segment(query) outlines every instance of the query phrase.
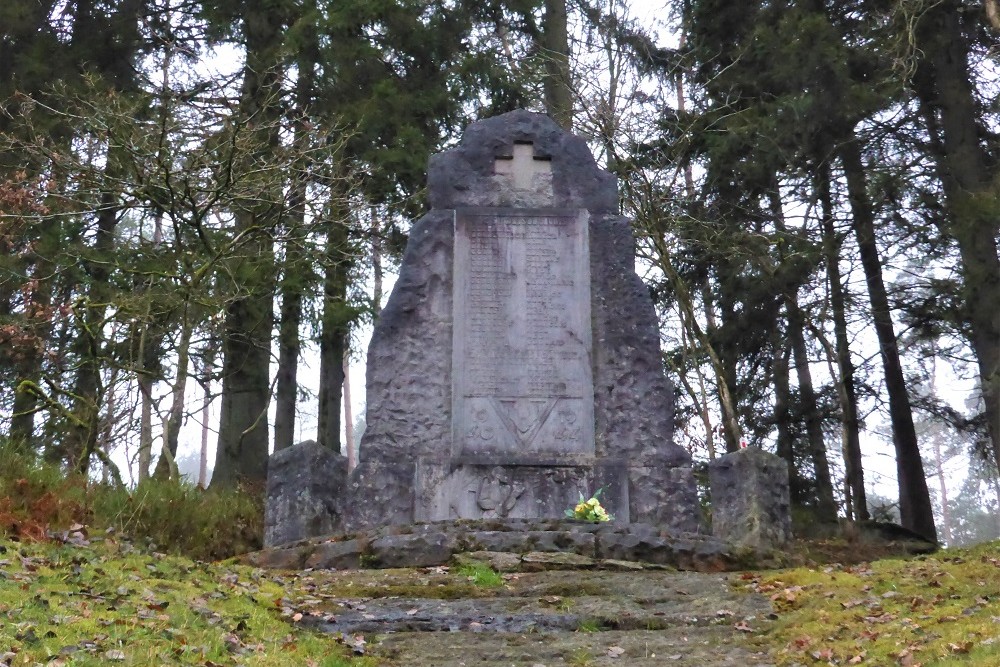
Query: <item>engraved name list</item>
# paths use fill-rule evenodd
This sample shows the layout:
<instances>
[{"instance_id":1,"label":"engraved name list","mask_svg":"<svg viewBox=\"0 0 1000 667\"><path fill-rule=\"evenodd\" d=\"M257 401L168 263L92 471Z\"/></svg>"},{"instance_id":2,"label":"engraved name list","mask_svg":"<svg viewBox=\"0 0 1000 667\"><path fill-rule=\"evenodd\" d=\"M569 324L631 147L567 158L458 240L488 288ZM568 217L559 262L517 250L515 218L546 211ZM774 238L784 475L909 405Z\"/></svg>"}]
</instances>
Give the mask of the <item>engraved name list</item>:
<instances>
[{"instance_id":1,"label":"engraved name list","mask_svg":"<svg viewBox=\"0 0 1000 667\"><path fill-rule=\"evenodd\" d=\"M473 460L483 456L494 462L536 464L552 454L593 454L593 390L591 362L589 255L586 212L529 210L495 212L458 211L455 222L453 396L453 456Z\"/></svg>"}]
</instances>

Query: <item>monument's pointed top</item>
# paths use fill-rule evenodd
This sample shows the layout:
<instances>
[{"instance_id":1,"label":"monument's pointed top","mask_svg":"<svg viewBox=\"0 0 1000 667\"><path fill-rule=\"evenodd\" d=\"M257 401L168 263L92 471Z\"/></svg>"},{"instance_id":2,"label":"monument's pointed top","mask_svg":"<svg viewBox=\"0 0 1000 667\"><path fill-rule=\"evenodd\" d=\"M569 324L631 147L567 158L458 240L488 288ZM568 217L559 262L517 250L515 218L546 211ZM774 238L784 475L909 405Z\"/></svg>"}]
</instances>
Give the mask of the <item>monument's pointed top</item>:
<instances>
[{"instance_id":1,"label":"monument's pointed top","mask_svg":"<svg viewBox=\"0 0 1000 667\"><path fill-rule=\"evenodd\" d=\"M491 207L588 209L591 213L615 213L618 209L617 183L613 175L599 168L583 139L562 129L548 116L523 110L518 110L479 121L469 126L457 148L431 157L428 176L431 206L436 209L486 206Z\"/></svg>"}]
</instances>

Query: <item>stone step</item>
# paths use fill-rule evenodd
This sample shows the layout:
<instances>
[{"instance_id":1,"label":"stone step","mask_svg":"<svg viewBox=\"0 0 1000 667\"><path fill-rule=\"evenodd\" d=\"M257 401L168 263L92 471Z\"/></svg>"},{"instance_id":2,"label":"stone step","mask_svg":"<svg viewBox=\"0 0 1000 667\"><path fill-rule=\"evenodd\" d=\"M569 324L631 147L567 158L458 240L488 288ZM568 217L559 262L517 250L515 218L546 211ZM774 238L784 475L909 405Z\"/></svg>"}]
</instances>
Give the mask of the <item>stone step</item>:
<instances>
[{"instance_id":1,"label":"stone step","mask_svg":"<svg viewBox=\"0 0 1000 667\"><path fill-rule=\"evenodd\" d=\"M336 569L422 567L446 564L458 554L469 552L492 552L518 554L521 569L548 569L566 566L555 558L546 566L544 553L572 554L580 557L569 565L578 568L618 568L620 563L637 562L667 566L684 570L715 572L741 569L768 556L746 548L738 548L714 537L690 533L674 533L646 524L596 524L563 520L519 520L463 521L436 522L403 527L392 526L357 534L310 539L247 555L243 561L259 567L285 569Z\"/></svg>"},{"instance_id":2,"label":"stone step","mask_svg":"<svg viewBox=\"0 0 1000 667\"><path fill-rule=\"evenodd\" d=\"M428 597L343 597L327 600L326 613L308 615L299 622L356 640L363 637L378 664L445 667L530 667L573 664L629 666L676 665L691 667L757 667L771 664L764 653L755 650L746 640L751 633L763 630L773 617L770 602L761 595L748 594L733 585L726 575L660 571L625 572L557 571L505 575L504 586L480 591L486 597L451 599ZM366 575L366 581L399 585L407 576L407 570L396 570L387 575ZM341 583L351 573L330 573ZM434 595L431 580L428 595ZM317 590L324 589L317 578ZM362 589L370 595L372 586Z\"/></svg>"}]
</instances>

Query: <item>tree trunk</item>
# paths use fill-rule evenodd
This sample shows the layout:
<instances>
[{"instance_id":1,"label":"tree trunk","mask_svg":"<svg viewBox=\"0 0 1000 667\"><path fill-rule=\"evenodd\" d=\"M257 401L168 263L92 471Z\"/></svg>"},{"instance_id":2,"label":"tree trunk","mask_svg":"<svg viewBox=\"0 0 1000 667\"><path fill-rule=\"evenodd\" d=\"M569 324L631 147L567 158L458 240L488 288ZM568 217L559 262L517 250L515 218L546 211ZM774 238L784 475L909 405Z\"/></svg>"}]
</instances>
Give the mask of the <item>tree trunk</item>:
<instances>
[{"instance_id":1,"label":"tree trunk","mask_svg":"<svg viewBox=\"0 0 1000 667\"><path fill-rule=\"evenodd\" d=\"M98 446L104 451L103 461L105 462L101 469L101 479L103 484L108 484L110 477L110 467L106 462L110 460L111 445L114 435L114 428L116 421L116 396L115 391L118 379L118 368L112 371L105 398L106 410L101 426Z\"/></svg>"},{"instance_id":2,"label":"tree trunk","mask_svg":"<svg viewBox=\"0 0 1000 667\"><path fill-rule=\"evenodd\" d=\"M167 452L159 457L154 474L157 479L168 479L171 474L170 461L176 461L177 457L179 433L184 420L184 402L187 383L191 341L193 325L189 316L187 303L185 303L182 314L180 338L177 347L177 361L176 374L172 391L171 405L165 427L163 442L163 448Z\"/></svg>"},{"instance_id":3,"label":"tree trunk","mask_svg":"<svg viewBox=\"0 0 1000 667\"><path fill-rule=\"evenodd\" d=\"M782 295L787 315L787 336L795 364L803 415L805 421L809 452L816 480L816 515L821 521L834 522L837 518L837 511L818 402L812 380L805 334L805 320L798 303L798 280L791 280ZM787 233L777 179L775 176L769 194L770 207L776 229L781 234Z\"/></svg>"},{"instance_id":4,"label":"tree trunk","mask_svg":"<svg viewBox=\"0 0 1000 667\"><path fill-rule=\"evenodd\" d=\"M726 276L733 275L735 270L728 261L720 261L717 266L720 297L719 301L721 325L715 325L716 318L710 290L706 288L703 292L706 320L709 324L709 334L713 339L719 358L719 366L717 370L717 386L724 427L723 432L726 451L730 453L739 451L742 439L736 405L738 353L734 338L734 328L736 320L736 298L728 284Z\"/></svg>"},{"instance_id":5,"label":"tree trunk","mask_svg":"<svg viewBox=\"0 0 1000 667\"><path fill-rule=\"evenodd\" d=\"M855 368L851 360L846 315L846 296L839 265L841 245L838 239L834 225L832 200L829 187L829 167L824 165L818 181L819 197L822 209L823 238L827 272L829 282L831 307L833 311L837 367L839 372L838 395L841 410L846 478L846 483L849 490L853 512L850 518L860 521L866 521L870 519L867 503L860 439Z\"/></svg>"},{"instance_id":6,"label":"tree trunk","mask_svg":"<svg viewBox=\"0 0 1000 667\"><path fill-rule=\"evenodd\" d=\"M102 196L100 209L97 214L97 227L93 251L99 260L85 262L89 283L86 288L86 296L77 306L75 314L78 331L74 344L78 366L74 395L73 421L67 439L67 452L71 467L85 476L89 469L90 459L97 447L100 421L100 409L105 389L101 377L107 295L110 262L105 261L114 249L114 231L117 224L119 207L113 194L105 190ZM105 171L113 169L109 163Z\"/></svg>"},{"instance_id":7,"label":"tree trunk","mask_svg":"<svg viewBox=\"0 0 1000 667\"><path fill-rule=\"evenodd\" d=\"M72 317L63 317L53 333L50 348L54 362L50 373L56 381L68 381L69 372L66 367L75 347L79 342L78 337L74 335L77 326ZM67 461L67 438L65 425L60 423L64 415L57 411L50 410L42 428L43 446L43 458L48 464L59 465ZM70 304L74 285L68 280L61 285L56 301L61 304Z\"/></svg>"},{"instance_id":8,"label":"tree trunk","mask_svg":"<svg viewBox=\"0 0 1000 667\"><path fill-rule=\"evenodd\" d=\"M293 277L282 281L281 287L282 297L278 338L279 354L276 378L274 440L274 451L292 447L294 440L296 409L298 388L297 381L297 366L300 348L299 329L301 318L301 289L290 284L297 279Z\"/></svg>"},{"instance_id":9,"label":"tree trunk","mask_svg":"<svg viewBox=\"0 0 1000 667\"><path fill-rule=\"evenodd\" d=\"M977 359L985 415L995 463L1000 470L1000 306L1000 247L1000 202L995 183L997 172L995 161L987 152L982 141L976 100L970 78L968 59L969 46L961 24L963 14L958 2L941 2L923 15L920 36L922 62L913 81L918 97L940 124L940 140L935 157L946 200L948 220L943 231L957 240L960 252L965 311L971 330L971 344Z\"/></svg>"},{"instance_id":10,"label":"tree trunk","mask_svg":"<svg viewBox=\"0 0 1000 667\"><path fill-rule=\"evenodd\" d=\"M137 465L138 469L136 479L140 483L149 478L152 455L152 394L153 380L144 374L140 374L138 381L140 408L140 422L139 445Z\"/></svg>"},{"instance_id":11,"label":"tree trunk","mask_svg":"<svg viewBox=\"0 0 1000 667\"><path fill-rule=\"evenodd\" d=\"M346 219L342 213L330 221L327 239L326 260L327 264L324 285L324 299L320 345L320 375L318 433L318 443L336 452L342 452L340 439L342 394L347 337L350 321L347 310L347 294L349 259Z\"/></svg>"},{"instance_id":12,"label":"tree trunk","mask_svg":"<svg viewBox=\"0 0 1000 667\"><path fill-rule=\"evenodd\" d=\"M931 540L937 539L933 513L901 364L877 247L873 211L868 197L866 179L857 141L849 141L841 145L839 152L845 174L856 236L872 309L872 316L882 358L895 451L901 521L902 525Z\"/></svg>"},{"instance_id":13,"label":"tree trunk","mask_svg":"<svg viewBox=\"0 0 1000 667\"><path fill-rule=\"evenodd\" d=\"M214 361L214 353L211 340L205 351L203 359L202 378L203 395L202 406L201 438L200 449L198 483L199 488L206 489L208 485L208 470L209 424L211 397L212 370Z\"/></svg>"},{"instance_id":14,"label":"tree trunk","mask_svg":"<svg viewBox=\"0 0 1000 667\"><path fill-rule=\"evenodd\" d=\"M779 327L775 325L771 329L770 336L773 356L772 369L772 380L775 395L774 410L774 418L777 428L776 455L786 461L788 466L791 503L802 506L806 500L801 478L794 454L793 438L790 428L792 417L790 408L791 398L787 341L782 336Z\"/></svg>"},{"instance_id":15,"label":"tree trunk","mask_svg":"<svg viewBox=\"0 0 1000 667\"><path fill-rule=\"evenodd\" d=\"M542 41L545 75L543 86L546 111L564 129L571 130L573 119L573 92L570 66L566 0L545 0L545 10Z\"/></svg>"},{"instance_id":16,"label":"tree trunk","mask_svg":"<svg viewBox=\"0 0 1000 667\"><path fill-rule=\"evenodd\" d=\"M9 437L14 444L28 451L34 450L34 416L39 407L37 396L32 392L17 390L23 381L39 384L42 374L42 350L51 335L52 299L52 277L57 271L50 257L50 252L55 252L55 248L40 248L33 252L31 276L22 288L24 292L22 309L24 324L38 343L37 347L26 346L20 353L21 359L15 366L14 394ZM46 222L41 236L48 238L55 237L51 222ZM9 316L10 308L10 298L0 297L0 301ZM0 291L6 293L6 286L0 286ZM44 241L36 240L35 247ZM1 243L0 251L4 251Z\"/></svg>"},{"instance_id":17,"label":"tree trunk","mask_svg":"<svg viewBox=\"0 0 1000 667\"><path fill-rule=\"evenodd\" d=\"M315 67L319 57L316 30L311 20L307 17L297 61L298 75L295 92L296 104L296 115L293 140L300 157L294 173L289 199L289 212L285 220L285 255L280 286L281 298L280 321L278 338L279 352L276 382L276 403L274 433L274 451L293 446L295 435L297 394L297 366L301 345L300 332L303 292L306 286L302 277L312 273L307 269L304 253L308 175L308 147L310 140L309 110L314 97Z\"/></svg>"},{"instance_id":18,"label":"tree trunk","mask_svg":"<svg viewBox=\"0 0 1000 667\"><path fill-rule=\"evenodd\" d=\"M276 226L281 183L265 182L262 197L240 203L235 209L235 234L249 234L247 242L239 250L243 255L234 259L231 273L236 294L226 308L222 353L222 393L219 434L212 487L231 487L242 481L262 483L266 480L268 453L267 409L270 397L269 369L273 319L273 243L268 232ZM254 162L265 162L278 145L278 110L281 75L279 68L279 49L282 39L282 23L263 5L254 3L244 13L244 36L247 52L239 114L252 126L256 150L246 158L245 171L250 175L256 168Z\"/></svg>"},{"instance_id":19,"label":"tree trunk","mask_svg":"<svg viewBox=\"0 0 1000 667\"><path fill-rule=\"evenodd\" d=\"M349 370L349 355L345 354L343 365L344 382L343 383L344 423L345 441L347 452L348 471L353 470L356 464L353 417L351 401L351 388Z\"/></svg>"},{"instance_id":20,"label":"tree trunk","mask_svg":"<svg viewBox=\"0 0 1000 667\"><path fill-rule=\"evenodd\" d=\"M804 320L795 295L786 295L785 301L788 318L788 335L794 360L811 459L816 477L816 498L817 518L823 521L831 522L837 520L837 511L819 411L817 399L812 381L807 348L804 333Z\"/></svg>"}]
</instances>

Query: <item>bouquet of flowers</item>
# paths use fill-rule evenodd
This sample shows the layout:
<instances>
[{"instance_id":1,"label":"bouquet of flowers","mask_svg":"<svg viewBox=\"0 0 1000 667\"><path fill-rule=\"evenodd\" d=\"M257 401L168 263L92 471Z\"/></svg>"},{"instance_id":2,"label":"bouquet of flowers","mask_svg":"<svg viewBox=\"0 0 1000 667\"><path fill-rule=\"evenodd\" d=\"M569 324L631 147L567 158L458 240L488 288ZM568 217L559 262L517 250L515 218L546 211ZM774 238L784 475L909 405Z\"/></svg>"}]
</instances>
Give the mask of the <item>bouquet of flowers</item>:
<instances>
[{"instance_id":1,"label":"bouquet of flowers","mask_svg":"<svg viewBox=\"0 0 1000 667\"><path fill-rule=\"evenodd\" d=\"M579 519L587 521L604 522L611 521L614 517L611 515L602 507L598 498L603 489L598 489L589 499L584 499L583 495L581 494L579 503L572 509L565 510L566 516L570 518Z\"/></svg>"}]
</instances>

